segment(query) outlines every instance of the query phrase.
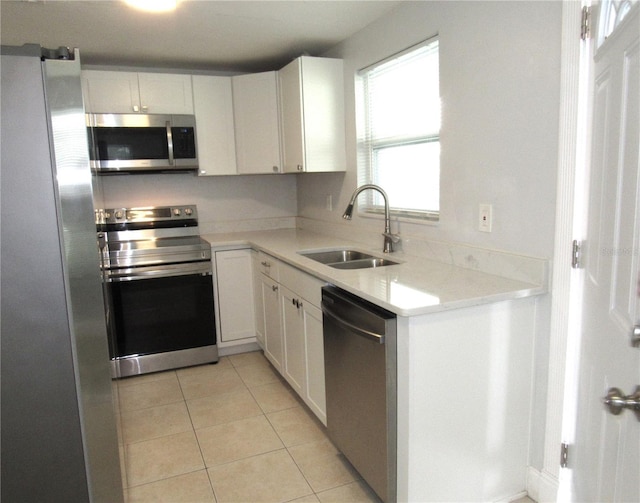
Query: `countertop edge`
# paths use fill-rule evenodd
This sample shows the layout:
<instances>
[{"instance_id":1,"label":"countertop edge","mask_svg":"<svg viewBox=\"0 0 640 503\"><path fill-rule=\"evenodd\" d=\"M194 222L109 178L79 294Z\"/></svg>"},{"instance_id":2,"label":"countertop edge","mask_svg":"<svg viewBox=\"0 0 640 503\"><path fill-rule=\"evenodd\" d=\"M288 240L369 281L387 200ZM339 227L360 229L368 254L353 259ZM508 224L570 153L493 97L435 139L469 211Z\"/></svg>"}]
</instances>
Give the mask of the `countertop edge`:
<instances>
[{"instance_id":1,"label":"countertop edge","mask_svg":"<svg viewBox=\"0 0 640 503\"><path fill-rule=\"evenodd\" d=\"M334 270L324 265L311 262L313 266L308 263L312 260L297 254L302 249L318 249L335 247L338 242L342 244L370 251L378 255L383 255L362 244L305 231L289 229L293 233L310 236L317 240L327 239L326 246L309 246L293 250L291 243L278 246L266 242L278 238L274 235L279 231L253 231L218 234L203 234L201 237L210 243L214 251L244 247L264 252L301 271L345 290L403 317L411 317L505 301L520 299L547 294L549 289L545 286L513 281L506 278L501 278L519 285L512 290L477 295L471 294L467 297L431 304L425 304L414 307L403 307L389 302L340 278L340 271ZM407 256L393 256L403 263L419 259L419 257ZM442 265L454 269L461 270L460 266ZM472 271L468 274L487 274Z\"/></svg>"}]
</instances>

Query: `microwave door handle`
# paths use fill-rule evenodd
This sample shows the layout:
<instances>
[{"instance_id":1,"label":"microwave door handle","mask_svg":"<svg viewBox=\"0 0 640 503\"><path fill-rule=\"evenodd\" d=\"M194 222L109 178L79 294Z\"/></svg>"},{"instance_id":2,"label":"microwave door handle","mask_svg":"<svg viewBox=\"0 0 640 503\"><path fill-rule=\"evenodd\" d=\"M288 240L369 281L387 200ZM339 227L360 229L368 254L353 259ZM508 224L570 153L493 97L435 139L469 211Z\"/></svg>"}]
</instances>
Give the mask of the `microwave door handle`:
<instances>
[{"instance_id":1,"label":"microwave door handle","mask_svg":"<svg viewBox=\"0 0 640 503\"><path fill-rule=\"evenodd\" d=\"M170 165L174 165L174 151L172 134L171 123L170 121L166 121L167 142L168 144L168 154L169 158L168 160Z\"/></svg>"}]
</instances>

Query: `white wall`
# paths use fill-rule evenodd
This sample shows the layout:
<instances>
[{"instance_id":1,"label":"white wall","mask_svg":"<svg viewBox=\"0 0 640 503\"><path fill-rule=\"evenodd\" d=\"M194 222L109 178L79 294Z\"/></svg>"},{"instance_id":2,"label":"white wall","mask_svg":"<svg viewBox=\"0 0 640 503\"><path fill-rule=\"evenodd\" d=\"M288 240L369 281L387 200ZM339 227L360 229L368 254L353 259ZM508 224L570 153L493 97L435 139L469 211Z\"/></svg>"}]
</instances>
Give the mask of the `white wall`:
<instances>
[{"instance_id":1,"label":"white wall","mask_svg":"<svg viewBox=\"0 0 640 503\"><path fill-rule=\"evenodd\" d=\"M353 229L371 229L371 240L381 241L382 222L354 216L353 222L343 222L341 215L356 184L356 150L354 76L358 70L437 34L440 39L441 94L443 105L441 137L441 219L437 225L420 225L394 222L391 231L399 231L405 238L460 242L476 246L551 259L553 255L560 77L561 2L423 1L407 2L323 55L345 59L345 74L348 172L344 174L306 174L298 178L298 212L300 216L330 222L334 226L349 226ZM531 465L540 469L543 461L550 313L550 295L538 300L535 349L530 456ZM478 205L489 202L494 208L493 232L489 234L477 231ZM333 212L324 208L329 194L333 197Z\"/></svg>"},{"instance_id":2,"label":"white wall","mask_svg":"<svg viewBox=\"0 0 640 503\"><path fill-rule=\"evenodd\" d=\"M298 208L300 216L338 222L356 183L356 156L353 79L357 70L439 33L440 43L441 90L443 107L441 137L441 221L435 226L399 224L400 233L431 239L460 242L541 257L551 257L554 226L555 179L557 157L561 2L492 2L403 2L393 11L324 55L345 59L345 69L348 172L344 175L304 175L298 181ZM477 231L478 207L480 203L492 203L494 212L493 232L489 234ZM350 225L382 228L380 222L354 218ZM325 210L326 194L333 195L334 212Z\"/></svg>"},{"instance_id":3,"label":"white wall","mask_svg":"<svg viewBox=\"0 0 640 503\"><path fill-rule=\"evenodd\" d=\"M185 204L197 204L201 233L253 229L256 220L261 220L264 227L277 227L283 223L294 218L297 212L296 195L296 175L257 175L200 177L190 174L146 174L144 175L110 175L101 177L104 196L104 206L108 208L121 207Z\"/></svg>"}]
</instances>

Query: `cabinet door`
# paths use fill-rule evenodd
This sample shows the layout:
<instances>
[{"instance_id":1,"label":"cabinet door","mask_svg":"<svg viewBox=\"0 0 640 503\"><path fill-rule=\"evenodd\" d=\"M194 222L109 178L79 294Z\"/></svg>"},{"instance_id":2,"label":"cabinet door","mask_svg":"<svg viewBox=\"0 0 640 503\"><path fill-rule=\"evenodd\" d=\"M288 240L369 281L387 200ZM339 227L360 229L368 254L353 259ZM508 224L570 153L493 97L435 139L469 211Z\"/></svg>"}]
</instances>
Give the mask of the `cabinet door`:
<instances>
[{"instance_id":1,"label":"cabinet door","mask_svg":"<svg viewBox=\"0 0 640 503\"><path fill-rule=\"evenodd\" d=\"M265 355L276 369L281 373L283 368L283 345L280 301L279 286L277 282L261 274L261 284L264 310L265 324Z\"/></svg>"},{"instance_id":2,"label":"cabinet door","mask_svg":"<svg viewBox=\"0 0 640 503\"><path fill-rule=\"evenodd\" d=\"M194 110L196 119L197 143L200 175L227 175L236 174L236 162L231 77L193 75L192 80Z\"/></svg>"},{"instance_id":3,"label":"cabinet door","mask_svg":"<svg viewBox=\"0 0 640 503\"><path fill-rule=\"evenodd\" d=\"M338 59L302 56L280 70L281 99L282 105L283 153L285 164L285 172L329 172L346 170L346 160L343 61Z\"/></svg>"},{"instance_id":4,"label":"cabinet door","mask_svg":"<svg viewBox=\"0 0 640 503\"><path fill-rule=\"evenodd\" d=\"M215 253L216 272L218 292L218 305L220 333L220 342L228 342L255 337L255 323L253 297L253 283L251 271L251 252L248 248L239 250L233 250L219 251Z\"/></svg>"},{"instance_id":5,"label":"cabinet door","mask_svg":"<svg viewBox=\"0 0 640 503\"><path fill-rule=\"evenodd\" d=\"M140 111L140 105L137 73L133 72L100 71L96 70L83 70L82 75L82 86L86 112L91 113L134 113Z\"/></svg>"},{"instance_id":6,"label":"cabinet door","mask_svg":"<svg viewBox=\"0 0 640 503\"><path fill-rule=\"evenodd\" d=\"M267 173L277 173L281 171L279 116L277 84L277 72L263 72L232 77L233 97L237 166L238 174Z\"/></svg>"},{"instance_id":7,"label":"cabinet door","mask_svg":"<svg viewBox=\"0 0 640 503\"><path fill-rule=\"evenodd\" d=\"M191 75L175 74L151 73L138 73L138 77L141 111L146 113L177 114L190 114L194 114Z\"/></svg>"},{"instance_id":8,"label":"cabinet door","mask_svg":"<svg viewBox=\"0 0 640 503\"><path fill-rule=\"evenodd\" d=\"M303 318L305 341L306 373L306 390L304 395L304 399L307 404L321 421L326 425L326 408L325 385L323 330L322 312L319 308L305 301L301 309Z\"/></svg>"},{"instance_id":9,"label":"cabinet door","mask_svg":"<svg viewBox=\"0 0 640 503\"><path fill-rule=\"evenodd\" d=\"M255 315L256 337L258 343L263 350L265 350L265 316L264 303L261 278L259 253L254 250L251 251L252 263L252 268L254 291L254 307Z\"/></svg>"},{"instance_id":10,"label":"cabinet door","mask_svg":"<svg viewBox=\"0 0 640 503\"><path fill-rule=\"evenodd\" d=\"M279 71L279 81L281 97L282 135L283 162L284 172L303 172L305 167L304 150L304 142L302 96L301 65L301 58L298 58Z\"/></svg>"},{"instance_id":11,"label":"cabinet door","mask_svg":"<svg viewBox=\"0 0 640 503\"><path fill-rule=\"evenodd\" d=\"M305 336L304 333L304 320L302 310L303 304L300 298L288 289L281 285L280 289L282 320L282 325L284 348L284 360L283 375L292 387L304 399L306 386Z\"/></svg>"}]
</instances>

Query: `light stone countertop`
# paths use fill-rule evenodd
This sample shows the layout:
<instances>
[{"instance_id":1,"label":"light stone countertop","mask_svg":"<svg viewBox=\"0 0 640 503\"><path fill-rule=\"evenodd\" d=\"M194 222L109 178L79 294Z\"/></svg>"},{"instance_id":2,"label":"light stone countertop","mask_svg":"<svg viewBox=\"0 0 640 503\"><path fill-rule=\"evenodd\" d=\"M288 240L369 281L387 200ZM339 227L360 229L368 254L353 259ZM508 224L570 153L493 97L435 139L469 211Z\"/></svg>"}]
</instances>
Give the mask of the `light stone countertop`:
<instances>
[{"instance_id":1,"label":"light stone countertop","mask_svg":"<svg viewBox=\"0 0 640 503\"><path fill-rule=\"evenodd\" d=\"M201 237L208 241L214 249L230 248L240 245L262 251L320 279L339 287L401 316L414 316L543 294L547 292L547 285L529 283L399 252L395 252L385 257L400 263L396 265L364 269L348 270L336 269L300 255L298 251L320 250L345 247L367 252L378 257L385 256L379 248L372 248L361 243L299 229L280 229L276 230L205 234Z\"/></svg>"}]
</instances>

